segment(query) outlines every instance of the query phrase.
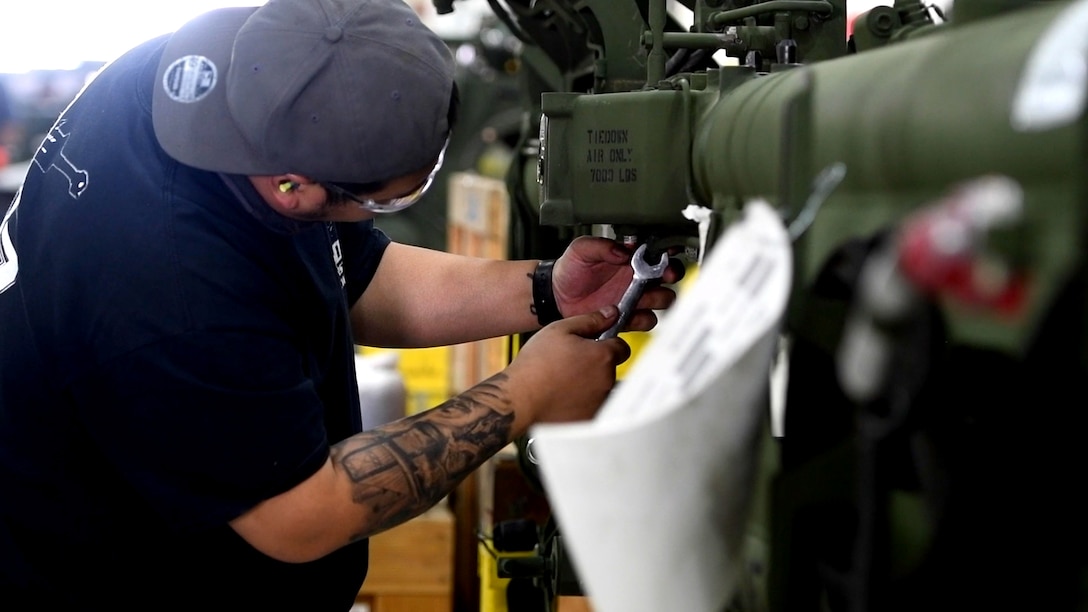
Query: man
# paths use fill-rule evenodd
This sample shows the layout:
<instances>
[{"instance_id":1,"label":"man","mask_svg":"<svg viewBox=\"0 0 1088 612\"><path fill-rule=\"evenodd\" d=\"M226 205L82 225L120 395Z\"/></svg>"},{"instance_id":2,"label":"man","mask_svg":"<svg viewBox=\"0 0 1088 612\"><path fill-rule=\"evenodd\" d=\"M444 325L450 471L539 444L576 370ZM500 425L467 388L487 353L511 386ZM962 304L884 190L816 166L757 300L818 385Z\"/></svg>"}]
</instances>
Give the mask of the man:
<instances>
[{"instance_id":1,"label":"man","mask_svg":"<svg viewBox=\"0 0 1088 612\"><path fill-rule=\"evenodd\" d=\"M630 348L621 340L594 341L618 317L614 306L630 279L629 254L606 239L580 238L555 262L480 260L392 243L372 226L374 215L407 207L431 184L450 133L456 101L449 50L401 0L272 0L260 8L224 8L197 18L172 35L140 45L106 67L62 114L35 157L21 193L6 213L0 235L0 592L4 609L344 610L350 607L367 571L367 538L419 514L446 496L461 479L535 423L590 418L606 397ZM455 343L539 329L503 372L431 410L361 433L353 343L408 348ZM649 330L676 294L661 286L644 295L630 328Z\"/></svg>"}]
</instances>

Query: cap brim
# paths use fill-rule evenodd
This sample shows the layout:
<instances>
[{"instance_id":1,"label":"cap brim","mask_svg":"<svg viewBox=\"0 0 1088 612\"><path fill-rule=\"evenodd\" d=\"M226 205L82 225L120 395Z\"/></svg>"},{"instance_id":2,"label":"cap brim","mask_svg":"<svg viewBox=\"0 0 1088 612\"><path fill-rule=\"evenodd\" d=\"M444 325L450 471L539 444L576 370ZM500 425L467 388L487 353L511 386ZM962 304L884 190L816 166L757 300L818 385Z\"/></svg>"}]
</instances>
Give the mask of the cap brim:
<instances>
[{"instance_id":1,"label":"cap brim","mask_svg":"<svg viewBox=\"0 0 1088 612\"><path fill-rule=\"evenodd\" d=\"M156 74L152 104L153 123L157 139L168 154L184 164L207 170L227 173L257 175L269 172L253 165L258 158L231 117L226 100L226 82L236 35L257 7L232 7L208 12L183 25L168 40Z\"/></svg>"}]
</instances>

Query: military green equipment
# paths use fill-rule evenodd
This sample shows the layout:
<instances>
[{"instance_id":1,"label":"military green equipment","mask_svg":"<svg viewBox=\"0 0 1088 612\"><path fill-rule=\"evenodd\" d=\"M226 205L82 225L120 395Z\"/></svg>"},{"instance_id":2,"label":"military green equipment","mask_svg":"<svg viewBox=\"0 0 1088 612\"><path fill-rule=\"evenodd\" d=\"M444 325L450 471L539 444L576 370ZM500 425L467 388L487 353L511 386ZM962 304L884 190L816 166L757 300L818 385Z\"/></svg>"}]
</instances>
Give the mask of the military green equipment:
<instances>
[{"instance_id":1,"label":"military green equipment","mask_svg":"<svg viewBox=\"0 0 1088 612\"><path fill-rule=\"evenodd\" d=\"M602 232L659 249L680 245L703 251L757 197L773 203L794 236L795 279L784 334L790 350L783 432L769 440L767 491L752 517L766 544L752 546L751 581L736 597L734 609L811 610L922 610L938 607L1084 609L1088 582L1088 509L1079 491L1086 454L1078 439L1086 424L1088 353L1085 252L1088 241L1085 103L1088 95L1088 1L958 0L944 11L919 1L899 0L857 15L849 38L846 0L687 0L691 23L682 23L662 0L509 0L491 5L524 44L525 129L508 181L518 216L519 256L555 256L567 236ZM844 364L868 354L884 366L839 376ZM881 299L898 288L893 313L881 311ZM688 207L706 211L702 234Z\"/></svg>"}]
</instances>

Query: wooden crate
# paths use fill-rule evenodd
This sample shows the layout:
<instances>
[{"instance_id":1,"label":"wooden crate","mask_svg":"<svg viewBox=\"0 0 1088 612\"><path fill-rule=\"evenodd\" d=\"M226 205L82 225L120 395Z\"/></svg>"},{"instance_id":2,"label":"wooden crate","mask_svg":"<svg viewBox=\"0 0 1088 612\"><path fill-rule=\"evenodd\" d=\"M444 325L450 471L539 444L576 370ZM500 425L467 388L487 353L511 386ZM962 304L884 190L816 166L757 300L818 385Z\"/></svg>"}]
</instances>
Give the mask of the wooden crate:
<instances>
[{"instance_id":1,"label":"wooden crate","mask_svg":"<svg viewBox=\"0 0 1088 612\"><path fill-rule=\"evenodd\" d=\"M449 185L447 249L452 253L492 259L508 259L509 199L505 183L499 180L465 172L451 174ZM509 361L509 338L503 337L451 346L449 365L450 389L455 395L502 370Z\"/></svg>"},{"instance_id":2,"label":"wooden crate","mask_svg":"<svg viewBox=\"0 0 1088 612\"><path fill-rule=\"evenodd\" d=\"M508 259L509 194L503 181L465 172L450 175L447 206L447 250L452 253L492 259ZM479 610L481 595L478 574L478 545L477 532L479 517L477 471L465 478L451 497L451 506L455 515L454 601L456 610ZM450 347L448 372L451 395L460 393L504 368L508 362L509 338L495 338Z\"/></svg>"},{"instance_id":3,"label":"wooden crate","mask_svg":"<svg viewBox=\"0 0 1088 612\"><path fill-rule=\"evenodd\" d=\"M509 231L509 199L504 181L465 172L452 173L449 183L448 216L448 251L461 254L496 259L504 259L508 257L507 239Z\"/></svg>"},{"instance_id":4,"label":"wooden crate","mask_svg":"<svg viewBox=\"0 0 1088 612\"><path fill-rule=\"evenodd\" d=\"M373 612L452 612L453 603L454 519L448 508L441 504L427 513L371 538L368 574L357 599L363 609Z\"/></svg>"},{"instance_id":5,"label":"wooden crate","mask_svg":"<svg viewBox=\"0 0 1088 612\"><path fill-rule=\"evenodd\" d=\"M564 596L558 598L558 612L592 612L593 609L590 601L587 597L577 596Z\"/></svg>"}]
</instances>

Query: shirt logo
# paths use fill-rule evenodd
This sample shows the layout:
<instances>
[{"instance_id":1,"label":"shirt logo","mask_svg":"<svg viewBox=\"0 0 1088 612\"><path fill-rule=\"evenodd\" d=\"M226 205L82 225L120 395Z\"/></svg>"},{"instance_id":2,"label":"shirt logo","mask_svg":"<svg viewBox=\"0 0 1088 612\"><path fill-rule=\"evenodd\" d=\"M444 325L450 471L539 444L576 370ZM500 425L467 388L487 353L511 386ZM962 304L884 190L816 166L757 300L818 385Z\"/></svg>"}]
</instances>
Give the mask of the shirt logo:
<instances>
[{"instance_id":1,"label":"shirt logo","mask_svg":"<svg viewBox=\"0 0 1088 612\"><path fill-rule=\"evenodd\" d=\"M326 222L326 228L328 233L332 251L333 260L342 287L347 285L344 271L344 260L341 245L335 225L331 222Z\"/></svg>"},{"instance_id":2,"label":"shirt logo","mask_svg":"<svg viewBox=\"0 0 1088 612\"><path fill-rule=\"evenodd\" d=\"M89 181L89 174L84 170L76 167L63 153L64 144L70 133L64 130L66 119L60 119L45 137L33 159L33 163L44 173L52 169L56 169L67 178L69 185L68 193L73 198L78 198L87 188Z\"/></svg>"}]
</instances>

